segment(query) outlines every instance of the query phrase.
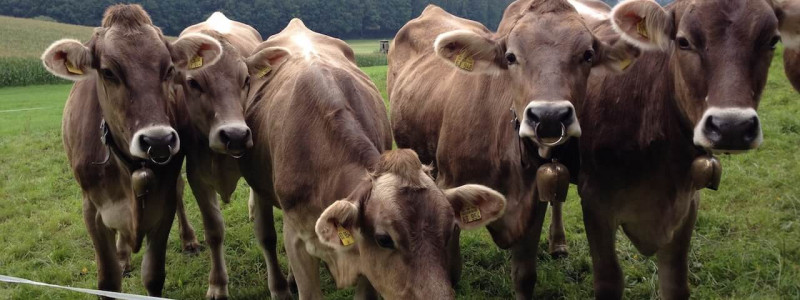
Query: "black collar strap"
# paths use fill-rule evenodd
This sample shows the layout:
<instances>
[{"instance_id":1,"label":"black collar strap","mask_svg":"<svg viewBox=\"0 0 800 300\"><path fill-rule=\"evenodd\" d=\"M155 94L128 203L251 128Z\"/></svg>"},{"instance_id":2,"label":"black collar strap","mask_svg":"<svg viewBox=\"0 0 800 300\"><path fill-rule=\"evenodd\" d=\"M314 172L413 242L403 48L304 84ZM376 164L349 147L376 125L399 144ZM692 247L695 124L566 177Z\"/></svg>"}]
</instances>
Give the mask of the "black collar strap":
<instances>
[{"instance_id":1,"label":"black collar strap","mask_svg":"<svg viewBox=\"0 0 800 300\"><path fill-rule=\"evenodd\" d=\"M101 162L94 162L95 165L103 165L108 163L112 154L120 160L131 172L144 167L148 164L146 161L138 159L132 159L119 149L114 140L109 127L105 119L101 119L100 129L101 133L100 140L106 147L107 151L105 159Z\"/></svg>"}]
</instances>

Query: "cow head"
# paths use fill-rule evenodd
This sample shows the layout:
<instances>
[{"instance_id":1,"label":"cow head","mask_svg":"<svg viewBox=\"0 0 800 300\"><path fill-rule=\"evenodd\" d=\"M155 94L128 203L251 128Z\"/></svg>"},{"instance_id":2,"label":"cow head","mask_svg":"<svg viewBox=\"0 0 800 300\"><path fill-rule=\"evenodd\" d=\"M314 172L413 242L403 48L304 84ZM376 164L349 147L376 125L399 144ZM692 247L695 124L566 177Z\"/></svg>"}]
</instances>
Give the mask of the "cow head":
<instances>
[{"instance_id":1,"label":"cow head","mask_svg":"<svg viewBox=\"0 0 800 300\"><path fill-rule=\"evenodd\" d=\"M184 75L183 81L187 95L187 104L191 121L196 130L207 134L210 149L218 153L239 157L243 155L253 144L250 128L245 123L243 110L250 85L250 78L243 54L231 44L227 40L224 36L214 31L202 31L206 34L214 38L221 44L223 52L216 64L200 70L188 70Z\"/></svg>"},{"instance_id":2,"label":"cow head","mask_svg":"<svg viewBox=\"0 0 800 300\"><path fill-rule=\"evenodd\" d=\"M337 201L325 210L317 221L316 232L321 242L335 249L338 262L337 266L348 270L341 272L345 281L354 282L357 275L364 275L386 299L452 299L454 295L448 273L448 243L458 243L457 239L450 238L456 226L465 229L473 229L482 227L501 216L505 207L505 198L496 191L480 185L468 185L445 190L439 189L421 164L415 152L408 150L394 150L383 155L374 173L362 182L358 188L346 199Z\"/></svg>"},{"instance_id":3,"label":"cow head","mask_svg":"<svg viewBox=\"0 0 800 300\"><path fill-rule=\"evenodd\" d=\"M597 39L587 27L579 13L565 0L521 0L511 4L507 9L497 33L492 35L463 30L448 32L437 37L434 48L437 54L454 66L466 72L507 77L512 89L517 92L513 108L521 121L519 136L523 138L532 138L540 147L553 146L566 142L567 137L580 137L581 131L574 105L584 98L589 74L594 66L608 66L615 70L624 69L638 56L638 50L625 44L619 47L609 45Z\"/></svg>"},{"instance_id":4,"label":"cow head","mask_svg":"<svg viewBox=\"0 0 800 300\"><path fill-rule=\"evenodd\" d=\"M787 0L772 0L774 6L778 15L780 24L780 29L783 43L785 47L784 58L784 66L787 76L796 90L800 91L800 2Z\"/></svg>"},{"instance_id":5,"label":"cow head","mask_svg":"<svg viewBox=\"0 0 800 300\"><path fill-rule=\"evenodd\" d=\"M733 1L711 0L698 1L680 0L670 5L667 11L651 0L631 0L618 5L612 13L612 22L622 38L632 43L659 49L668 53L679 106L686 118L694 128L694 145L717 152L737 152L757 148L763 141L760 120L756 111L766 82L769 68L777 45L781 40L778 18L791 15L782 12L771 1L787 4L787 8L795 5L781 0ZM660 27L641 31L639 24L650 23L654 20L667 20ZM780 23L790 24L790 20L782 20Z\"/></svg>"},{"instance_id":6,"label":"cow head","mask_svg":"<svg viewBox=\"0 0 800 300\"><path fill-rule=\"evenodd\" d=\"M222 52L220 44L206 35L196 34L185 36L172 43L165 40L160 30L154 26L148 14L139 5L114 5L106 10L101 27L96 29L89 43L83 44L76 40L65 39L54 43L42 54L42 60L48 71L60 77L75 81L95 79L97 87L97 94L103 116L113 135L115 142L120 149L128 149L130 156L163 164L179 151L180 144L178 135L173 126L175 121L170 111L170 104L173 100L171 90L175 70L201 69L214 64Z\"/></svg>"}]
</instances>

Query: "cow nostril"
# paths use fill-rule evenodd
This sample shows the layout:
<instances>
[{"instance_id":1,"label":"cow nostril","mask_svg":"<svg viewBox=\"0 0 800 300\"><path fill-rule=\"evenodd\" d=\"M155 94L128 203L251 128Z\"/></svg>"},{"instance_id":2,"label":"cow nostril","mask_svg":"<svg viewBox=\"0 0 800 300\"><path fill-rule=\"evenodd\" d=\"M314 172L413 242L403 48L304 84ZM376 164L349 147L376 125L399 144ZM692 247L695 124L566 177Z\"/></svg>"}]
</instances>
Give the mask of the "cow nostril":
<instances>
[{"instance_id":1,"label":"cow nostril","mask_svg":"<svg viewBox=\"0 0 800 300\"><path fill-rule=\"evenodd\" d=\"M759 121L758 117L754 116L746 121L743 134L745 141L750 142L756 139L760 130Z\"/></svg>"},{"instance_id":2,"label":"cow nostril","mask_svg":"<svg viewBox=\"0 0 800 300\"><path fill-rule=\"evenodd\" d=\"M572 115L573 112L571 107L565 107L559 111L557 116L559 121L563 124L567 124L570 123Z\"/></svg>"},{"instance_id":3,"label":"cow nostril","mask_svg":"<svg viewBox=\"0 0 800 300\"><path fill-rule=\"evenodd\" d=\"M529 109L531 108L527 109L525 113L526 117L527 120L532 123L537 123L539 122L539 118L533 111L533 109Z\"/></svg>"},{"instance_id":4,"label":"cow nostril","mask_svg":"<svg viewBox=\"0 0 800 300\"><path fill-rule=\"evenodd\" d=\"M230 141L230 139L226 131L225 130L221 130L219 133L219 137L221 142L224 144L228 144Z\"/></svg>"}]
</instances>

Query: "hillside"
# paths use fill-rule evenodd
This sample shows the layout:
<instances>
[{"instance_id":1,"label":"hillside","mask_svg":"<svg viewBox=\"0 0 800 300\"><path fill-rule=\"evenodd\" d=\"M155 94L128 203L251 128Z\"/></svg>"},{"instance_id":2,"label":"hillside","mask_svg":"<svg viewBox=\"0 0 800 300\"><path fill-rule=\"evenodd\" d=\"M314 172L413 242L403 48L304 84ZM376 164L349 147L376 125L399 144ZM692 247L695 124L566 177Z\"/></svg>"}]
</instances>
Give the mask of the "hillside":
<instances>
[{"instance_id":1,"label":"hillside","mask_svg":"<svg viewBox=\"0 0 800 300\"><path fill-rule=\"evenodd\" d=\"M84 41L88 39L93 32L93 28L89 27L37 20L0 16L0 53L0 57L13 57L38 58L41 54L52 42L65 37L75 38Z\"/></svg>"}]
</instances>

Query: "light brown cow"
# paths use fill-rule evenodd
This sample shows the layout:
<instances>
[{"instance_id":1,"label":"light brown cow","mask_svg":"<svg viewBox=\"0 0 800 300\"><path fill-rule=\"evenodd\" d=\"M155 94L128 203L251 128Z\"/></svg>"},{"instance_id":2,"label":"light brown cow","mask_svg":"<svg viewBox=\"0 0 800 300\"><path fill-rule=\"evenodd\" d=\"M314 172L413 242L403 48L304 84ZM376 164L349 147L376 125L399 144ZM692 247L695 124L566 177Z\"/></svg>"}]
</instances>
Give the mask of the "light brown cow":
<instances>
[{"instance_id":1,"label":"light brown cow","mask_svg":"<svg viewBox=\"0 0 800 300\"><path fill-rule=\"evenodd\" d=\"M410 147L419 153L423 163L434 163L438 171L437 180L440 186L449 187L470 183L483 184L498 190L508 198L508 213L488 227L498 247L512 249L512 275L517 298L532 298L536 279L536 253L547 204L539 201L535 181L538 167L551 157L552 147L565 143L568 138L581 136L581 129L572 103L579 103L584 97L587 79L594 67L602 66L612 72L627 68L635 60L638 50L632 47L612 46L594 37L573 7L564 0L519 0L508 6L496 34L478 23L456 17L435 6L428 6L420 17L407 23L398 33L390 47L388 85L393 129L398 147ZM560 211L556 210L551 241L563 241L563 228L560 222ZM511 125L518 117L522 124L517 130ZM460 272L456 267L452 275L456 281ZM551 246L553 252L564 251Z\"/></svg>"},{"instance_id":2,"label":"light brown cow","mask_svg":"<svg viewBox=\"0 0 800 300\"><path fill-rule=\"evenodd\" d=\"M121 288L122 269L116 255L115 234L119 234L120 244L137 251L146 237L148 246L142 262L142 282L150 295L160 295L164 284L166 243L175 213L179 175L183 159L177 132L176 103L183 101L182 96L173 92L173 77L177 70L200 69L214 64L222 52L220 44L208 36L200 34L187 35L174 42L167 42L158 28L153 25L147 13L139 5L114 5L106 10L101 26L86 44L67 39L54 42L41 57L48 71L58 76L75 81L64 111L62 132L64 145L70 165L83 193L83 216L95 248L98 271L98 288L118 292ZM122 254L121 263L125 264L127 258Z\"/></svg>"},{"instance_id":3,"label":"light brown cow","mask_svg":"<svg viewBox=\"0 0 800 300\"><path fill-rule=\"evenodd\" d=\"M800 1L784 0L772 0L777 10L781 20L780 28L783 42L785 47L784 56L784 65L787 76L796 90L800 91Z\"/></svg>"},{"instance_id":4,"label":"light brown cow","mask_svg":"<svg viewBox=\"0 0 800 300\"><path fill-rule=\"evenodd\" d=\"M187 177L202 214L206 240L210 249L212 265L209 277L209 286L206 296L210 299L226 299L228 295L228 278L223 249L224 225L217 195L225 202L229 202L241 176L236 159L242 156L252 145L252 137L244 119L244 107L250 87L250 77L245 60L262 41L261 35L251 26L230 20L221 13L215 12L204 22L190 26L182 32L181 36L203 33L215 38L224 48L223 54L215 65L198 71L190 70L182 74L181 80L187 99L183 114L188 116L190 126L180 131L187 158ZM291 296L277 261L274 227L258 229L258 237L266 251L267 264L270 290L274 298ZM267 230L273 239L263 236Z\"/></svg>"},{"instance_id":5,"label":"light brown cow","mask_svg":"<svg viewBox=\"0 0 800 300\"><path fill-rule=\"evenodd\" d=\"M447 275L447 245L454 227L477 228L497 218L504 212L505 199L495 191L479 185L468 185L441 191L428 175L414 152L410 150L385 151L391 149L391 134L384 104L376 87L355 64L353 51L343 41L312 32L299 19L293 19L284 30L260 45L248 62L254 81L245 116L253 133L254 147L240 161L241 172L253 189L255 202L255 221L258 227L271 228L273 204L283 208L284 242L301 299L322 299L318 261L323 260L340 288L358 283L357 296L368 296L373 287L386 299L446 299L455 297Z\"/></svg>"},{"instance_id":6,"label":"light brown cow","mask_svg":"<svg viewBox=\"0 0 800 300\"><path fill-rule=\"evenodd\" d=\"M699 188L718 188L721 166L710 154L718 152L740 152L756 148L762 143L760 120L756 112L763 92L776 45L780 41L779 24L798 23L789 16L798 16L797 12L775 10L769 0L677 0L665 8L650 0L635 0L621 3L612 10L608 7L599 10L582 12L596 35L619 39L649 49L626 74L595 74L591 76L586 99L578 109L584 131L580 144L581 167L579 185L585 226L593 263L595 297L599 299L620 299L624 289L623 275L615 251L616 234L620 226L636 248L645 255L656 255L657 259L660 295L662 299L688 299L690 294L688 279L688 255L699 204ZM644 28L643 23L659 25Z\"/></svg>"}]
</instances>

